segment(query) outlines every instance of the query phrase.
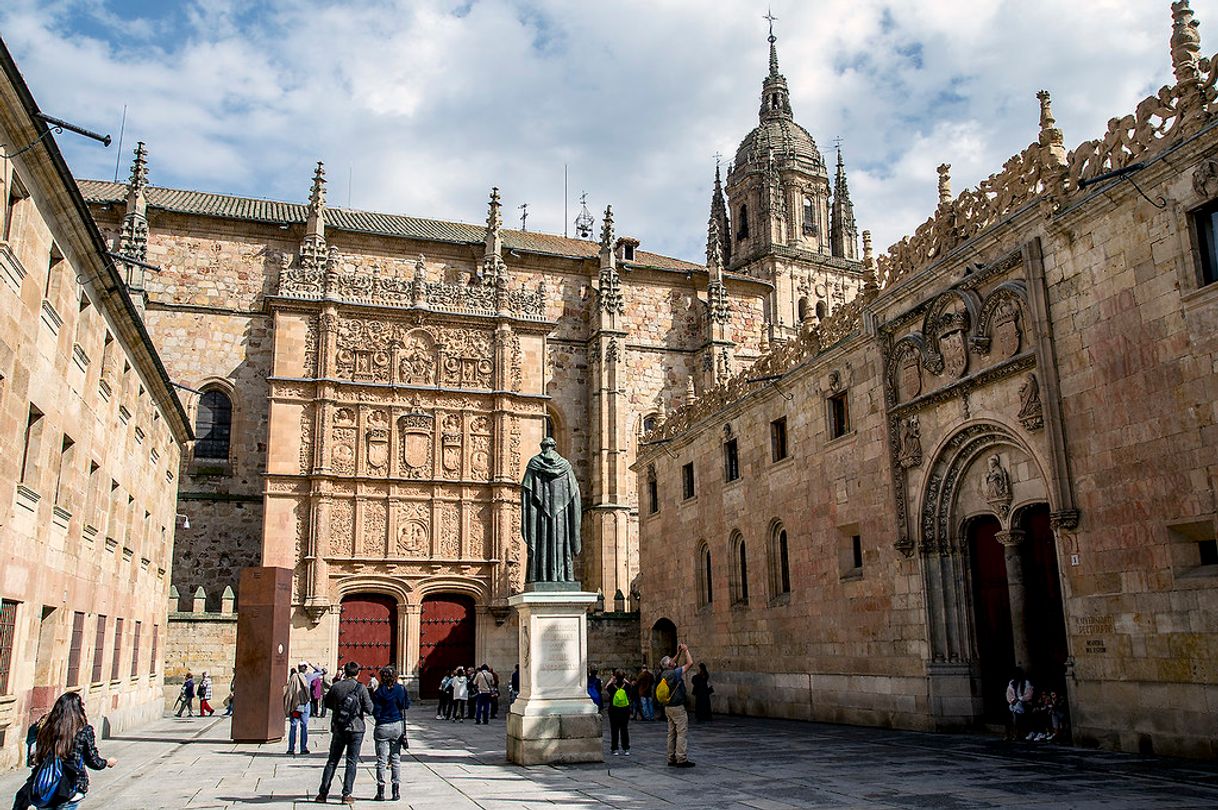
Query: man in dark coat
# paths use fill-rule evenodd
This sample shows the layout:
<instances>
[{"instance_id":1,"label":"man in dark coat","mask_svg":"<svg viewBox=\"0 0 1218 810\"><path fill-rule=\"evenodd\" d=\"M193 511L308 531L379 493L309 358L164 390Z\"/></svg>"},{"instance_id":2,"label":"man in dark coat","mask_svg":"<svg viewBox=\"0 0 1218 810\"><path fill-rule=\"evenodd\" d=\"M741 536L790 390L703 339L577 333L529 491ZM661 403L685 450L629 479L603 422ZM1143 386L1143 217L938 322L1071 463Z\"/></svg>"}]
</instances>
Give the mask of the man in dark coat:
<instances>
[{"instance_id":1,"label":"man in dark coat","mask_svg":"<svg viewBox=\"0 0 1218 810\"><path fill-rule=\"evenodd\" d=\"M547 437L541 441L541 452L529 460L522 484L522 534L528 549L525 583L540 582L575 582L574 560L580 551L581 502L578 482L570 463L556 452L554 439Z\"/></svg>"}]
</instances>

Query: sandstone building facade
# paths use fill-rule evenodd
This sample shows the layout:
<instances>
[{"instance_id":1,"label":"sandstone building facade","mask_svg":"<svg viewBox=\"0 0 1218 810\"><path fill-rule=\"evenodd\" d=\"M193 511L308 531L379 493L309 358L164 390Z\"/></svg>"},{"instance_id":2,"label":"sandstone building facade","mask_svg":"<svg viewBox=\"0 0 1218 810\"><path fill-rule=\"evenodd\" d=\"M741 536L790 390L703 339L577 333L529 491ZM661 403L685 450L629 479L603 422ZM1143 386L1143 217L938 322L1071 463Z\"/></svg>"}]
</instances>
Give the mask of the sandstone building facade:
<instances>
[{"instance_id":1,"label":"sandstone building facade","mask_svg":"<svg viewBox=\"0 0 1218 810\"><path fill-rule=\"evenodd\" d=\"M1111 122L1107 133L1067 151L1046 91L1041 93L1039 139L979 186L953 197L947 165L940 168L940 205L925 225L868 265L865 292L830 318L769 349L756 363L685 405L644 437L635 467L639 479L642 617L646 645L654 658L682 639L712 668L720 708L746 713L928 729L1003 722L1005 686L1015 664L1024 667L1039 686L1065 695L1075 741L1130 750L1211 757L1218 753L1218 551L1215 547L1218 477L1218 232L1218 99L1214 90L1218 60L1201 59L1197 23L1187 1L1173 3L1171 49L1176 81Z\"/></svg>"},{"instance_id":2,"label":"sandstone building facade","mask_svg":"<svg viewBox=\"0 0 1218 810\"><path fill-rule=\"evenodd\" d=\"M180 454L191 435L187 418L125 285L137 267L110 256L51 134L7 50L0 43L0 137L4 157L0 161L0 415L0 481L5 499L0 514L0 768L22 762L26 727L44 714L65 689L79 689L98 731L115 731L161 715L162 669Z\"/></svg>"},{"instance_id":3,"label":"sandstone building facade","mask_svg":"<svg viewBox=\"0 0 1218 810\"><path fill-rule=\"evenodd\" d=\"M826 163L808 132L794 122L773 43L759 122L729 170L726 190L716 169L709 222L717 257L706 267L646 252L636 239L620 235L607 208L597 241L503 229L498 192L493 190L484 226L334 208L326 203L324 167L318 164L305 205L151 187L146 150L140 145L128 184L81 181L99 226L118 246L160 268L142 280L147 323L175 381L195 391L186 400L200 441L182 463L179 509L192 523L180 529L173 579L183 600L204 602L192 615L222 615L222 595L246 565L281 565L295 570L293 654L326 662L353 658L369 666L393 660L430 690L442 668L486 660L510 670L517 642L506 598L523 586L517 508L522 467L547 432L574 463L585 495L583 585L605 596L605 650L616 649L637 608L638 512L631 466L640 433L698 392L709 389L755 359L770 342L844 305L863 284L857 234L840 156L832 190ZM192 627L183 615L173 628Z\"/></svg>"}]
</instances>

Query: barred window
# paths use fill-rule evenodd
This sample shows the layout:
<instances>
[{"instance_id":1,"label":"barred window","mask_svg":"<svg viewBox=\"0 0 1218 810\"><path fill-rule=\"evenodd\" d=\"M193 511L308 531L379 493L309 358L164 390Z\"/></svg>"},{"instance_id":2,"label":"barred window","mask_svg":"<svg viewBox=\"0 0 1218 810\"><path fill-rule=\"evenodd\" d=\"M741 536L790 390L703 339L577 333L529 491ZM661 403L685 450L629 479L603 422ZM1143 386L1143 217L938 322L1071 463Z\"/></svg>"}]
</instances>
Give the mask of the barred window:
<instances>
[{"instance_id":1,"label":"barred window","mask_svg":"<svg viewBox=\"0 0 1218 810\"><path fill-rule=\"evenodd\" d=\"M9 690L9 678L11 670L15 631L17 606L17 602L9 600L0 600L0 694L7 694Z\"/></svg>"}]
</instances>

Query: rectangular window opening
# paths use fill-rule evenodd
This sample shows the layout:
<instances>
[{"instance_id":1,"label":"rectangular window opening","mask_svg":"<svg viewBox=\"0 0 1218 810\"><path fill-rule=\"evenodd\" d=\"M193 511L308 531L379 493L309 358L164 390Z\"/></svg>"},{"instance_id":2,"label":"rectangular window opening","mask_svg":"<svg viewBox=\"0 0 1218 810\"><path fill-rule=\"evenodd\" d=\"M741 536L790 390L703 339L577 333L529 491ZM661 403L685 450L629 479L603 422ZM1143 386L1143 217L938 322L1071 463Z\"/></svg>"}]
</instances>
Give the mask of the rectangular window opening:
<instances>
[{"instance_id":1,"label":"rectangular window opening","mask_svg":"<svg viewBox=\"0 0 1218 810\"><path fill-rule=\"evenodd\" d=\"M1198 541L1198 545L1200 564L1204 566L1214 565L1218 565L1218 540L1214 539Z\"/></svg>"},{"instance_id":2,"label":"rectangular window opening","mask_svg":"<svg viewBox=\"0 0 1218 810\"><path fill-rule=\"evenodd\" d=\"M785 459L788 454L787 437L787 417L783 417L770 422L770 429L772 461L775 462Z\"/></svg>"},{"instance_id":3,"label":"rectangular window opening","mask_svg":"<svg viewBox=\"0 0 1218 810\"><path fill-rule=\"evenodd\" d=\"M691 462L682 466L682 474L683 496L684 500L692 499L695 495L694 464Z\"/></svg>"},{"instance_id":4,"label":"rectangular window opening","mask_svg":"<svg viewBox=\"0 0 1218 810\"><path fill-rule=\"evenodd\" d=\"M828 399L830 437L834 439L844 436L849 432L850 426L848 404L846 391L832 397Z\"/></svg>"},{"instance_id":5,"label":"rectangular window opening","mask_svg":"<svg viewBox=\"0 0 1218 810\"><path fill-rule=\"evenodd\" d=\"M0 600L0 695L9 694L9 684L14 646L16 623L17 602L10 600Z\"/></svg>"},{"instance_id":6,"label":"rectangular window opening","mask_svg":"<svg viewBox=\"0 0 1218 810\"><path fill-rule=\"evenodd\" d=\"M120 669L123 638L123 632L124 618L116 618L114 628L113 651L112 656L110 680L118 680L120 676Z\"/></svg>"},{"instance_id":7,"label":"rectangular window opening","mask_svg":"<svg viewBox=\"0 0 1218 810\"><path fill-rule=\"evenodd\" d=\"M76 611L73 615L73 621L67 669L66 686L71 687L79 685L81 657L82 653L85 617L85 613Z\"/></svg>"},{"instance_id":8,"label":"rectangular window opening","mask_svg":"<svg viewBox=\"0 0 1218 810\"><path fill-rule=\"evenodd\" d=\"M863 557L861 545L861 536L853 535L851 539L853 567L860 570L863 566Z\"/></svg>"},{"instance_id":9,"label":"rectangular window opening","mask_svg":"<svg viewBox=\"0 0 1218 810\"><path fill-rule=\"evenodd\" d=\"M738 480L740 477L738 454L738 443L736 438L733 438L724 443L725 480L729 482Z\"/></svg>"},{"instance_id":10,"label":"rectangular window opening","mask_svg":"<svg viewBox=\"0 0 1218 810\"><path fill-rule=\"evenodd\" d=\"M20 482L30 487L34 482L38 471L43 431L45 426L44 414L34 405L30 403L23 445Z\"/></svg>"},{"instance_id":11,"label":"rectangular window opening","mask_svg":"<svg viewBox=\"0 0 1218 810\"><path fill-rule=\"evenodd\" d=\"M649 514L655 514L659 511L658 488L658 483L653 473L647 482L649 509Z\"/></svg>"},{"instance_id":12,"label":"rectangular window opening","mask_svg":"<svg viewBox=\"0 0 1218 810\"><path fill-rule=\"evenodd\" d=\"M134 626L133 647L132 651L131 668L130 672L132 678L137 677L139 673L142 626L142 621L136 620Z\"/></svg>"},{"instance_id":13,"label":"rectangular window opening","mask_svg":"<svg viewBox=\"0 0 1218 810\"><path fill-rule=\"evenodd\" d=\"M1205 286L1218 281L1218 200L1214 200L1191 213L1197 237L1200 285Z\"/></svg>"},{"instance_id":14,"label":"rectangular window opening","mask_svg":"<svg viewBox=\"0 0 1218 810\"><path fill-rule=\"evenodd\" d=\"M98 615L96 624L91 677L91 683L100 683L103 677L104 657L104 649L107 626L107 615Z\"/></svg>"}]
</instances>

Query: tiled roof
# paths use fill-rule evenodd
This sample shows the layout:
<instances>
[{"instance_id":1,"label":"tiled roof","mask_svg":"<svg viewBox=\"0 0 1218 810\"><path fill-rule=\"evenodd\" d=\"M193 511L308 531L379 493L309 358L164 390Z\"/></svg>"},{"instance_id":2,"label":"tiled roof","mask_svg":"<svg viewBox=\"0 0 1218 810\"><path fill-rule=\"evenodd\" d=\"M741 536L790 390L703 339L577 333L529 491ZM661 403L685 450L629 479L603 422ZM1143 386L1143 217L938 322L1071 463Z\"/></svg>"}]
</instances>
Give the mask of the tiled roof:
<instances>
[{"instance_id":1,"label":"tiled roof","mask_svg":"<svg viewBox=\"0 0 1218 810\"><path fill-rule=\"evenodd\" d=\"M295 224L307 221L307 206L303 204L149 186L146 190L148 205L153 208L175 213L218 217L273 224ZM467 244L482 243L485 227L479 225L339 208L326 208L326 228L349 232ZM536 232L503 230L503 243L506 248L573 258L593 258L599 254L599 243ZM86 202L97 204L125 204L127 192L125 184L93 180L81 180L77 183ZM703 271L702 266L674 258L638 250L631 264L681 271Z\"/></svg>"}]
</instances>

